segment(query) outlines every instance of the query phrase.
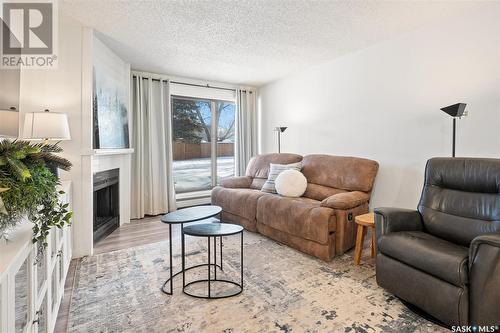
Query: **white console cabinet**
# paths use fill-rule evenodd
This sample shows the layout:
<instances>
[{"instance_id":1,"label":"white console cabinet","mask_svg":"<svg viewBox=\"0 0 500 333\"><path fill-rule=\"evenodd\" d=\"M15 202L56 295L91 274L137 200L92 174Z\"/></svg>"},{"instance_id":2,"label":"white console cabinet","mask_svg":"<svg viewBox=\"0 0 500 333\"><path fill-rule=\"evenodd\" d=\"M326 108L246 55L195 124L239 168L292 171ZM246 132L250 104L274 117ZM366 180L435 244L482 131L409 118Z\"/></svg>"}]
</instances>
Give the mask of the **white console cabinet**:
<instances>
[{"instance_id":1,"label":"white console cabinet","mask_svg":"<svg viewBox=\"0 0 500 333\"><path fill-rule=\"evenodd\" d=\"M68 226L62 229L53 228L50 233L48 240L48 246L43 253L37 258L37 248L39 244L32 244L32 224L25 220L9 236L9 241L0 244L0 333L40 333L53 332L59 308L64 291L64 285L71 258L71 227ZM61 195L61 201L71 203L71 182L62 182L61 189L67 194Z\"/></svg>"}]
</instances>

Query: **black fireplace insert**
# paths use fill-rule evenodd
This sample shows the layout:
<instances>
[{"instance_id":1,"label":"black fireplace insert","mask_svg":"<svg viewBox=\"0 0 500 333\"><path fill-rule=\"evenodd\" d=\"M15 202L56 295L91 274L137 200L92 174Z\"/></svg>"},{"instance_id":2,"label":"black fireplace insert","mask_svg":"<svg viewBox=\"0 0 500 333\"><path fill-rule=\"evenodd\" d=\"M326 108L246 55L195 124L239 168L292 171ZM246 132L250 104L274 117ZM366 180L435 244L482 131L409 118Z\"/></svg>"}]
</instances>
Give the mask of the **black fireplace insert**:
<instances>
[{"instance_id":1,"label":"black fireplace insert","mask_svg":"<svg viewBox=\"0 0 500 333\"><path fill-rule=\"evenodd\" d=\"M93 196L94 210L93 233L93 237L94 243L105 237L119 227L119 222L120 218L119 211L119 169L114 169L101 172L95 173L93 179L93 185L94 191Z\"/></svg>"}]
</instances>

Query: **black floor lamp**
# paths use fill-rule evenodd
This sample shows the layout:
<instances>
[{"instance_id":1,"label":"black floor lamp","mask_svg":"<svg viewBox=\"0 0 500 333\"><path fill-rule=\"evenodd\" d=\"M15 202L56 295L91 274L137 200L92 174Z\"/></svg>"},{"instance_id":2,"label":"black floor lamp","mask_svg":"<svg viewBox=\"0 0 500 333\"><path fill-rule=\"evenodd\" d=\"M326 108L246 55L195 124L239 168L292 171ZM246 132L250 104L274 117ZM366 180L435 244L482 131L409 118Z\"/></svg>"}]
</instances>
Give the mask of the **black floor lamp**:
<instances>
[{"instance_id":1,"label":"black floor lamp","mask_svg":"<svg viewBox=\"0 0 500 333\"><path fill-rule=\"evenodd\" d=\"M278 153L282 152L281 151L281 133L282 133L288 128L286 127L275 127L274 131L278 132L277 133L278 143Z\"/></svg>"},{"instance_id":2,"label":"black floor lamp","mask_svg":"<svg viewBox=\"0 0 500 333\"><path fill-rule=\"evenodd\" d=\"M453 132L452 153L452 157L455 157L456 137L456 122L457 118L459 119L463 116L467 116L467 112L465 112L466 103L458 103L439 109L441 110L453 117Z\"/></svg>"}]
</instances>

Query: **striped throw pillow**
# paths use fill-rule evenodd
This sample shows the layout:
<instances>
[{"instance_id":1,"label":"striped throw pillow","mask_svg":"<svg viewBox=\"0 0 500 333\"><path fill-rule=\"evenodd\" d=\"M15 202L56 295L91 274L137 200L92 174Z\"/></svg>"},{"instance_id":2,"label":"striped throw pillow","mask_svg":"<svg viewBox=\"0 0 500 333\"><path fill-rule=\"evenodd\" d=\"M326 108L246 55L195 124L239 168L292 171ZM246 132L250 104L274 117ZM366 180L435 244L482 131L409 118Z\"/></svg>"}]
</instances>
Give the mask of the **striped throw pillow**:
<instances>
[{"instance_id":1,"label":"striped throw pillow","mask_svg":"<svg viewBox=\"0 0 500 333\"><path fill-rule=\"evenodd\" d=\"M262 187L261 191L263 192L270 193L277 193L275 186L275 181L278 175L282 172L286 170L295 170L300 171L302 167L302 162L296 162L298 163L286 164L287 165L279 164L270 164L270 170L267 181L266 181Z\"/></svg>"}]
</instances>

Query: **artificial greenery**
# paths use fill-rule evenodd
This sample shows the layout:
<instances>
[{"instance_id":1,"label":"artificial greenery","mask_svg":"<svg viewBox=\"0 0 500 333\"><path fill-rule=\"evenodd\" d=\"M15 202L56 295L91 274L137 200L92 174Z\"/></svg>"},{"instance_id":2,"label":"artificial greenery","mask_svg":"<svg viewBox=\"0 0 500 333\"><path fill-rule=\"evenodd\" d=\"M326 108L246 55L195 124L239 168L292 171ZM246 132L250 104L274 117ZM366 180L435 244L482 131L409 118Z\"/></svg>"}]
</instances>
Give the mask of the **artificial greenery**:
<instances>
[{"instance_id":1,"label":"artificial greenery","mask_svg":"<svg viewBox=\"0 0 500 333\"><path fill-rule=\"evenodd\" d=\"M33 224L33 242L40 242L44 248L47 244L46 240L51 227L61 228L65 225L70 223L72 212L68 212L68 205L59 203L58 196L64 193L57 190L59 184L58 177L49 170L48 166L69 170L71 166L70 161L53 154L63 151L57 144L33 144L29 142L17 140L13 141L5 140L0 143L0 188L4 188L0 195L4 208L0 213L0 235L17 224L25 215Z\"/></svg>"},{"instance_id":2,"label":"artificial greenery","mask_svg":"<svg viewBox=\"0 0 500 333\"><path fill-rule=\"evenodd\" d=\"M42 143L34 144L27 141L16 140L12 141L8 140L4 140L0 142L0 176L4 173L23 181L31 177L29 166L35 163L42 163L46 165L53 165L67 171L72 167L71 163L67 160L55 154L63 151L57 144L48 144Z\"/></svg>"}]
</instances>

